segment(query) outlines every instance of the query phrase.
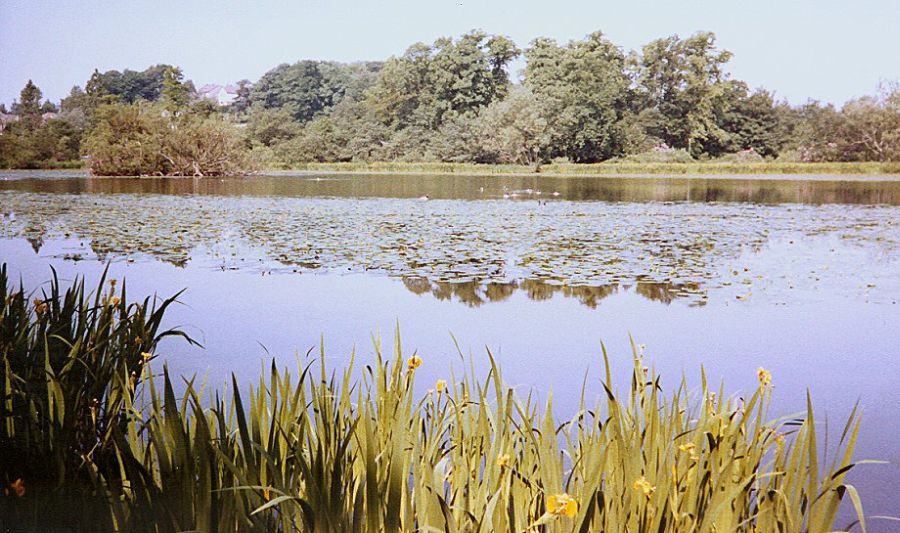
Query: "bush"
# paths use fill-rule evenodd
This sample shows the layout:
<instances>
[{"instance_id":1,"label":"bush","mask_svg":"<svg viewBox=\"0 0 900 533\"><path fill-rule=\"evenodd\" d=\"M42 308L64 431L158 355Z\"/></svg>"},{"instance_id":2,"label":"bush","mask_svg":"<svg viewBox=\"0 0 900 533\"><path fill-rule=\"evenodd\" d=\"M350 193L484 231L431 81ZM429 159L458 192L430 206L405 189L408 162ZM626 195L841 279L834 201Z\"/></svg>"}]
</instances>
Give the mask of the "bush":
<instances>
[{"instance_id":1,"label":"bush","mask_svg":"<svg viewBox=\"0 0 900 533\"><path fill-rule=\"evenodd\" d=\"M212 176L246 174L253 170L248 146L237 129L218 118L191 114L173 116L156 106L109 104L98 109L96 126L85 139L84 146L90 160L89 165L92 173L98 175L135 176L145 175Z\"/></svg>"},{"instance_id":2,"label":"bush","mask_svg":"<svg viewBox=\"0 0 900 533\"><path fill-rule=\"evenodd\" d=\"M672 148L664 144L655 147L648 151L628 156L619 160L624 162L643 163L691 163L696 161L687 150Z\"/></svg>"},{"instance_id":3,"label":"bush","mask_svg":"<svg viewBox=\"0 0 900 533\"><path fill-rule=\"evenodd\" d=\"M752 148L751 148L734 153L729 153L724 155L717 160L727 162L759 162L764 161L764 158Z\"/></svg>"}]
</instances>

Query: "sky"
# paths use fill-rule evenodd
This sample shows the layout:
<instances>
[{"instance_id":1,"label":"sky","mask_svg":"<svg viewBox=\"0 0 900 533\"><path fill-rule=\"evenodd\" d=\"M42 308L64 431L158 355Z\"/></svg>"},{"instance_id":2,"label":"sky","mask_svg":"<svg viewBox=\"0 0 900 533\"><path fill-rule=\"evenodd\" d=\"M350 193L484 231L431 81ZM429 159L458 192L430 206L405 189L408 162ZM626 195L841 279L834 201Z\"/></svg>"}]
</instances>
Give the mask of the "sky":
<instances>
[{"instance_id":1,"label":"sky","mask_svg":"<svg viewBox=\"0 0 900 533\"><path fill-rule=\"evenodd\" d=\"M414 41L432 42L440 36L458 36L474 28L511 37L522 48L537 36L548 36L563 42L600 30L625 51L636 49L656 38L675 34L686 36L701 30L715 31L719 46L735 54L728 67L734 78L774 91L777 97L798 105L810 98L839 105L852 98L875 92L880 81L900 79L900 0L595 0L591 1L503 0L388 0L363 2L350 0L236 1L105 0L65 1L35 0L0 0L0 102L10 104L29 78L39 86L47 98L58 102L75 84L83 85L94 69L141 70L155 63L177 64L196 85L233 82L245 78L254 81L277 64L307 59L347 61L384 59L401 54ZM513 65L514 74L525 66L520 60Z\"/></svg>"}]
</instances>

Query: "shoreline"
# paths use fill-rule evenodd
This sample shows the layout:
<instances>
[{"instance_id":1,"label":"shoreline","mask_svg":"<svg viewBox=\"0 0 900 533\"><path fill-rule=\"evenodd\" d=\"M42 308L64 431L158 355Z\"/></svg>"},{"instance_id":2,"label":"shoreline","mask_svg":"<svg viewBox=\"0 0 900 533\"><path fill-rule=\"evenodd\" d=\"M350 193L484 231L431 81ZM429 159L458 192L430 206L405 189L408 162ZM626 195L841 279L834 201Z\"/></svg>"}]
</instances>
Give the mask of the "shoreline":
<instances>
[{"instance_id":1,"label":"shoreline","mask_svg":"<svg viewBox=\"0 0 900 533\"><path fill-rule=\"evenodd\" d=\"M559 178L667 179L714 180L728 179L747 180L799 181L893 182L900 181L900 162L801 163L755 162L748 163L722 162L674 163L626 163L552 164L542 166L540 172L535 172L533 167L520 165L449 163L420 163L376 162L372 163L312 163L290 168L270 167L249 175L227 177L282 176L307 176L321 174L332 174L374 176L459 176L472 177ZM191 179L191 176L92 176L87 168L62 167L41 169L0 169L0 179L11 179L3 173L58 173L73 172L84 173L84 177L143 178L176 178Z\"/></svg>"},{"instance_id":2,"label":"shoreline","mask_svg":"<svg viewBox=\"0 0 900 533\"><path fill-rule=\"evenodd\" d=\"M689 173L685 174L667 173L557 173L544 172L538 173L511 172L427 171L400 171L305 169L278 169L263 171L257 175L264 176L312 176L326 174L382 177L397 176L419 176L525 178L554 178L567 179L576 178L611 179L674 180L704 180L791 181L826 182L830 181L847 182L900 182L900 174L855 174L825 173L816 174L808 173Z\"/></svg>"},{"instance_id":3,"label":"shoreline","mask_svg":"<svg viewBox=\"0 0 900 533\"><path fill-rule=\"evenodd\" d=\"M533 166L454 163L411 163L389 162L357 163L311 163L279 171L312 173L321 172L382 175L387 174L420 175L457 174L476 176L503 176L526 177L539 176L572 177L662 177L709 178L739 176L748 176L756 178L791 176L815 177L824 176L859 177L900 180L900 163L862 162L837 163L715 162L687 163L633 163L611 162L584 164L544 164L537 173Z\"/></svg>"}]
</instances>

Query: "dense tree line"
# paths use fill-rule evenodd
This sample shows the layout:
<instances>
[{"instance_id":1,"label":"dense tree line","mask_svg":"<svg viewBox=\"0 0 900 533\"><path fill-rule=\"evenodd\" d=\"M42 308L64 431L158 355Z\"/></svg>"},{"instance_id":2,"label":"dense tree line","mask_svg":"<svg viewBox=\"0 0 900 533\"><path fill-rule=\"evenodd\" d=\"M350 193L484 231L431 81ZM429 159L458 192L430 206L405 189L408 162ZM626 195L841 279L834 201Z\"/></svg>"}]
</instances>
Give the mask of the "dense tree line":
<instances>
[{"instance_id":1,"label":"dense tree line","mask_svg":"<svg viewBox=\"0 0 900 533\"><path fill-rule=\"evenodd\" d=\"M900 159L900 86L885 83L875 95L855 99L838 108L812 101L796 106L775 99L773 93L732 78L727 69L731 53L718 47L713 33L657 39L637 51L626 52L598 32L564 44L540 37L522 49L506 37L472 31L459 37L413 44L403 54L381 62L343 63L307 60L277 66L255 83L240 81L235 99L225 107L202 99L176 66L154 65L143 71L95 71L82 89L76 86L58 107L41 99L40 90L29 82L7 116L0 139L0 165L20 167L46 166L98 151L97 139L108 131L112 107L132 107L151 124L165 117L169 128L194 120L229 129L259 164L290 165L314 161L434 161L536 164L556 160L587 163L621 158L638 161L687 161L710 158L777 159L801 161L884 161ZM512 81L508 65L522 54L527 62L520 81Z\"/></svg>"}]
</instances>

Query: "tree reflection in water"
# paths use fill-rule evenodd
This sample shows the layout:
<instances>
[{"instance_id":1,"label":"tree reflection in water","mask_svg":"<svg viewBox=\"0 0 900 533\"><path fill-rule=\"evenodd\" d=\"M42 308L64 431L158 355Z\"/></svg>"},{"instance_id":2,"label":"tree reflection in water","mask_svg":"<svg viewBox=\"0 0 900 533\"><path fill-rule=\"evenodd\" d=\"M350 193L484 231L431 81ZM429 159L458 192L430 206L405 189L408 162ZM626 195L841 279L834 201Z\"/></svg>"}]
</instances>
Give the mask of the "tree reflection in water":
<instances>
[{"instance_id":1,"label":"tree reflection in water","mask_svg":"<svg viewBox=\"0 0 900 533\"><path fill-rule=\"evenodd\" d=\"M603 299L620 292L631 292L649 300L660 302L667 305L680 298L690 298L693 306L706 306L705 290L695 283L679 284L651 282L639 282L635 284L580 285L574 286L534 279L502 283L476 280L458 281L432 281L422 277L403 277L402 281L407 290L418 295L429 294L438 300L447 301L455 300L472 307L479 307L487 303L505 301L517 291L523 291L529 299L536 301L548 300L558 294L568 298L575 298L582 304L592 308L597 308ZM696 299L697 294L703 295L700 299Z\"/></svg>"}]
</instances>

